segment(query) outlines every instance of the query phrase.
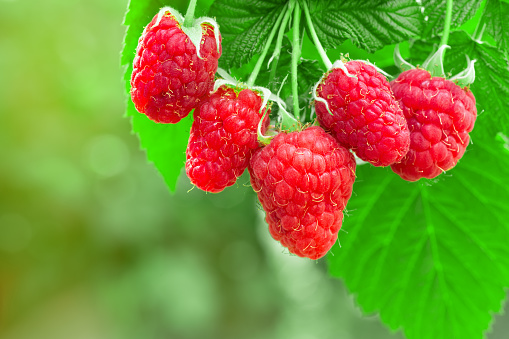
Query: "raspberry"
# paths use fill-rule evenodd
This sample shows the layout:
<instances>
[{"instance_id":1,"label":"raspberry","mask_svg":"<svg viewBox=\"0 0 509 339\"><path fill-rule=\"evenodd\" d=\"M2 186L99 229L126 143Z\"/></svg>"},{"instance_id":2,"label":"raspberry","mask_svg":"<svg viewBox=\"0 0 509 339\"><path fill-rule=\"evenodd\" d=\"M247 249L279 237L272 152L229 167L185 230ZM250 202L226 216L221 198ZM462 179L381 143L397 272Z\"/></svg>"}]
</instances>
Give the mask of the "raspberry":
<instances>
[{"instance_id":1,"label":"raspberry","mask_svg":"<svg viewBox=\"0 0 509 339\"><path fill-rule=\"evenodd\" d=\"M475 98L469 89L463 89L451 81L438 77L432 77L428 71L421 69L411 69L400 74L398 78L390 83L407 120L411 136L410 150L400 163L391 166L392 170L405 180L415 181L421 178L433 178L455 166L464 153L469 141L469 132L473 129L477 114Z\"/></svg>"},{"instance_id":2,"label":"raspberry","mask_svg":"<svg viewBox=\"0 0 509 339\"><path fill-rule=\"evenodd\" d=\"M215 193L222 191L225 187L233 185L246 168L253 153L259 146L257 138L257 127L266 109L260 111L263 100L257 93L249 89L240 90L224 85L215 92L194 111L194 120L191 130L187 151L186 172L192 183L203 190ZM269 120L267 113L261 130L264 132Z\"/></svg>"},{"instance_id":3,"label":"raspberry","mask_svg":"<svg viewBox=\"0 0 509 339\"><path fill-rule=\"evenodd\" d=\"M272 237L298 256L318 259L324 256L336 241L343 219L343 211L351 195L355 176L355 161L353 155L320 127L314 126L300 132L280 133L273 139L269 145L256 151L249 164L252 187L257 193L260 202L266 212L266 219Z\"/></svg>"},{"instance_id":4,"label":"raspberry","mask_svg":"<svg viewBox=\"0 0 509 339\"><path fill-rule=\"evenodd\" d=\"M213 27L206 23L201 24L202 30L202 35L200 51L201 58L198 57L195 46L184 32L175 17L170 11L165 11L163 15L157 14L145 28L139 40L135 58L133 64L133 70L131 78L131 98L138 111L145 114L153 121L163 123L176 123L188 115L213 88L214 78L221 52L221 46L217 47Z\"/></svg>"},{"instance_id":5,"label":"raspberry","mask_svg":"<svg viewBox=\"0 0 509 339\"><path fill-rule=\"evenodd\" d=\"M317 101L315 105L318 120L321 126L330 131L342 145L353 150L359 158L376 166L387 166L401 160L408 150L410 142L410 134L402 112L392 94L389 83L383 75L377 72L376 68L372 66L359 61L350 61L345 64L347 72L357 77L348 77L341 68L334 68L324 76L323 80L317 87L316 95L327 101L330 113L323 102Z\"/></svg>"}]
</instances>

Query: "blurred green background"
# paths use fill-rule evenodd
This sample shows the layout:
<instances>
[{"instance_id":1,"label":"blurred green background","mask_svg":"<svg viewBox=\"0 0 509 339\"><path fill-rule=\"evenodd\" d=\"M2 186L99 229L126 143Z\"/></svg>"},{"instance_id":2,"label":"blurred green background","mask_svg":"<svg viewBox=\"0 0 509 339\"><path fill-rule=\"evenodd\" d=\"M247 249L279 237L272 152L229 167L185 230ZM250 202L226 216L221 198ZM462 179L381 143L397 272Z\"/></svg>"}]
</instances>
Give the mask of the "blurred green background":
<instances>
[{"instance_id":1,"label":"blurred green background","mask_svg":"<svg viewBox=\"0 0 509 339\"><path fill-rule=\"evenodd\" d=\"M402 338L401 333L390 333L376 317L362 317L340 281L329 278L324 260L317 263L291 256L269 237L253 191L243 186L250 180L244 175L237 185L218 195L208 194L193 188L183 175L173 196L169 193L161 177L139 148L137 138L130 133L130 121L124 117L126 99L119 58L125 28L121 24L128 0L47 0L43 2L0 0L0 338L5 339L198 338L243 338L340 339ZM498 319L489 338L507 338L509 317ZM182 10L187 0L173 4Z\"/></svg>"}]
</instances>

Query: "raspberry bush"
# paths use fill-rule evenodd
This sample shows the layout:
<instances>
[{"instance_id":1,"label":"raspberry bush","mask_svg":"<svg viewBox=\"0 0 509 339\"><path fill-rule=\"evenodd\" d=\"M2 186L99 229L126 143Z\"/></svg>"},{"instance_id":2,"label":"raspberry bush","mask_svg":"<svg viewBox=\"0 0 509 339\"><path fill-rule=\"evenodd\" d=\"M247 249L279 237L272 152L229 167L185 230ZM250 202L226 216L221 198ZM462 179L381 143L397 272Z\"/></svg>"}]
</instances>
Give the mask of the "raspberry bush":
<instances>
[{"instance_id":1,"label":"raspberry bush","mask_svg":"<svg viewBox=\"0 0 509 339\"><path fill-rule=\"evenodd\" d=\"M393 330L401 329L407 338L481 338L488 330L495 313L500 312L509 283L509 114L508 33L505 29L509 4L499 0L388 1L266 0L255 1L227 0L190 1L184 17L174 9L160 11L169 1L131 0L125 19L127 30L121 62L126 66L126 89L130 98L127 111L143 148L172 191L184 168L190 182L203 190L216 193L228 187L255 191L267 222L267 232L292 254L316 260L325 256L330 275L342 279L365 314L379 313L382 321ZM248 167L250 180L239 177Z\"/></svg>"}]
</instances>

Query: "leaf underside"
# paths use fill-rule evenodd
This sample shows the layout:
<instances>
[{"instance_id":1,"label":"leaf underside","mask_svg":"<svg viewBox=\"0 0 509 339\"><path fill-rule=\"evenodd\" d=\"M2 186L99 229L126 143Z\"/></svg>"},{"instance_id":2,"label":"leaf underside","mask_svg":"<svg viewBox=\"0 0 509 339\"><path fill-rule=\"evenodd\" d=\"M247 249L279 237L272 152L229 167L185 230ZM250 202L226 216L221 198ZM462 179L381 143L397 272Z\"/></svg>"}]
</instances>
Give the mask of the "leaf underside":
<instances>
[{"instance_id":1,"label":"leaf underside","mask_svg":"<svg viewBox=\"0 0 509 339\"><path fill-rule=\"evenodd\" d=\"M331 275L343 278L349 290L356 295L358 303L365 313L379 312L382 320L393 329L402 328L409 339L480 338L490 325L492 313L500 311L509 279L509 207L507 200L509 189L505 178L509 176L509 153L499 144L493 147L494 141L474 137L464 157L454 169L432 181L424 180L414 183L405 182L393 173L369 166L359 166L353 196L348 205L349 211L338 239L343 247L335 246L328 257Z\"/></svg>"}]
</instances>

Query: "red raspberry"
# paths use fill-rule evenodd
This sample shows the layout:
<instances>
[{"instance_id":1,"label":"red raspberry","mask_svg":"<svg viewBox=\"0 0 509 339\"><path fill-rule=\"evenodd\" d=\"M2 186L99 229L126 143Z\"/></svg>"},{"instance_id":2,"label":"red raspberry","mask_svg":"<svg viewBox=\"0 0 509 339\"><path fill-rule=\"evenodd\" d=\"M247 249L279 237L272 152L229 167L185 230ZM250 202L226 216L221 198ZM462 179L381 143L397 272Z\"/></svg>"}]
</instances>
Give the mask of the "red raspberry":
<instances>
[{"instance_id":1,"label":"red raspberry","mask_svg":"<svg viewBox=\"0 0 509 339\"><path fill-rule=\"evenodd\" d=\"M253 152L259 147L257 136L258 125L265 111L260 109L263 101L259 94L249 89L238 89L223 85L215 92L194 111L194 120L191 130L187 151L186 172L192 183L203 190L215 193L222 191L225 187L233 185L246 168ZM268 114L266 114L262 128L263 133L269 121Z\"/></svg>"},{"instance_id":2,"label":"red raspberry","mask_svg":"<svg viewBox=\"0 0 509 339\"><path fill-rule=\"evenodd\" d=\"M314 126L300 132L279 133L269 145L255 152L250 162L249 169L252 185L266 213L266 219L272 237L298 256L316 259L323 257L336 241L343 219L343 211L351 195L355 176L355 161L353 155L320 127Z\"/></svg>"},{"instance_id":3,"label":"red raspberry","mask_svg":"<svg viewBox=\"0 0 509 339\"><path fill-rule=\"evenodd\" d=\"M190 111L198 105L201 99L208 95L213 88L214 76L218 66L218 59L221 54L221 45L218 52L213 27L206 23L202 23L202 35L200 53L202 60L198 57L195 46L186 34L182 31L181 26L169 10L161 16L157 14L145 28L143 33L139 40L135 58L133 64L133 70L131 78L131 98L138 111L145 114L153 121L164 123L176 123L188 115Z\"/></svg>"},{"instance_id":4,"label":"red raspberry","mask_svg":"<svg viewBox=\"0 0 509 339\"><path fill-rule=\"evenodd\" d=\"M327 101L331 114L323 102L317 101L315 105L318 120L321 126L330 131L342 145L348 148L352 148L359 158L376 166L387 166L401 160L408 150L410 142L410 134L402 112L393 96L388 80L372 66L359 61L350 61L345 64L348 73L357 77L348 77L341 68L333 68L323 79L316 92L317 96Z\"/></svg>"},{"instance_id":5,"label":"red raspberry","mask_svg":"<svg viewBox=\"0 0 509 339\"><path fill-rule=\"evenodd\" d=\"M391 166L392 170L405 180L415 181L421 178L433 178L455 166L464 153L469 141L469 132L473 129L477 114L475 98L469 89L463 89L451 81L438 77L432 77L428 71L420 69L411 69L400 74L398 78L390 83L395 96L399 101L407 120L411 135L410 150L400 163Z\"/></svg>"}]
</instances>

